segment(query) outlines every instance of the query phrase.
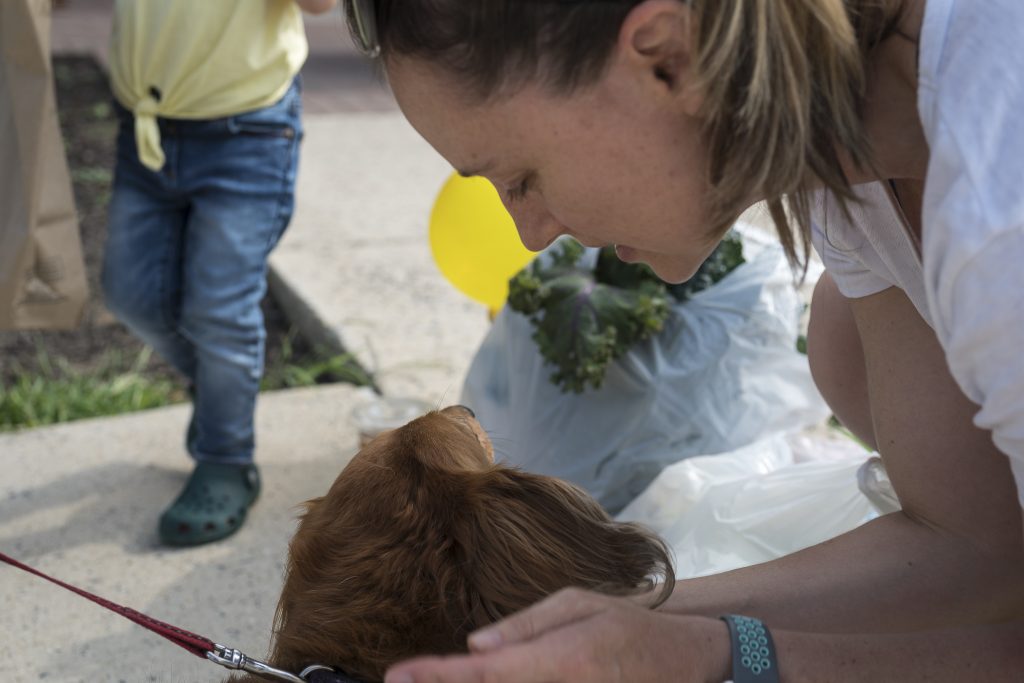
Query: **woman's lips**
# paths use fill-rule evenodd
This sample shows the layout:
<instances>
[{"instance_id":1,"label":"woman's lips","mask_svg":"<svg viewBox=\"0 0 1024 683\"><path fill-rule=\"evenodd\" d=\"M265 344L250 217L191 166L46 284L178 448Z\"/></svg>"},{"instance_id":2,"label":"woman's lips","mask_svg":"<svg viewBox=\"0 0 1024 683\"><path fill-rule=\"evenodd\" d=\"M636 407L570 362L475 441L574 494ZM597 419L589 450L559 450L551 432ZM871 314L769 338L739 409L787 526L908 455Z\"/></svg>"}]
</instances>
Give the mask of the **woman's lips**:
<instances>
[{"instance_id":1,"label":"woman's lips","mask_svg":"<svg viewBox=\"0 0 1024 683\"><path fill-rule=\"evenodd\" d=\"M592 248L601 248L608 246L608 242L605 242L588 238L583 236L567 233L571 237L577 241L585 247Z\"/></svg>"}]
</instances>

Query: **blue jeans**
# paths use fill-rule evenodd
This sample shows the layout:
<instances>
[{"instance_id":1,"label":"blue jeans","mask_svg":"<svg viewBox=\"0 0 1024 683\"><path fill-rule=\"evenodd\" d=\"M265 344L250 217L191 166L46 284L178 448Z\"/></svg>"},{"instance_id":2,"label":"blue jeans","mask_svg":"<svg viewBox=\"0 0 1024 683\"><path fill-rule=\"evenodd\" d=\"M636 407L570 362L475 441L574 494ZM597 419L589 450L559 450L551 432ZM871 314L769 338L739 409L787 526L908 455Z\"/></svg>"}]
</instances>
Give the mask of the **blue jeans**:
<instances>
[{"instance_id":1,"label":"blue jeans","mask_svg":"<svg viewBox=\"0 0 1024 683\"><path fill-rule=\"evenodd\" d=\"M266 108L230 117L208 120L159 119L166 164L158 173L147 169L138 159L132 114L118 106L121 122L102 285L108 309L187 378L193 390L194 409L185 444L194 460L244 464L253 461L255 401L263 371L265 334L260 302L266 290L267 257L287 227L292 214L301 128L301 88L297 79L280 101Z\"/></svg>"}]
</instances>

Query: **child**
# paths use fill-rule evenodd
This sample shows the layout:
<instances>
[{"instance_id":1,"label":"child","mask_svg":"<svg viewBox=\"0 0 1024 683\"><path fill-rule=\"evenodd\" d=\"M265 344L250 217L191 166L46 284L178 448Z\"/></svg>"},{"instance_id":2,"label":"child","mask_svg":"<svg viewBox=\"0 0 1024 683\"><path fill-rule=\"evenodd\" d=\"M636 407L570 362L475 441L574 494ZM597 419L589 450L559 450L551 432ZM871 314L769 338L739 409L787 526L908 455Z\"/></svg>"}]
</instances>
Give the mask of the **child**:
<instances>
[{"instance_id":1,"label":"child","mask_svg":"<svg viewBox=\"0 0 1024 683\"><path fill-rule=\"evenodd\" d=\"M264 294L267 258L292 216L299 143L302 136L299 70L308 52L300 10L325 11L335 0L117 0L110 63L112 85L122 122L103 276L104 292L109 309L187 378L195 407L184 445L197 464L182 493L160 518L160 538L169 545L193 545L221 539L239 530L260 489L259 473L253 461L255 401L263 369L264 329L259 304Z\"/></svg>"}]
</instances>

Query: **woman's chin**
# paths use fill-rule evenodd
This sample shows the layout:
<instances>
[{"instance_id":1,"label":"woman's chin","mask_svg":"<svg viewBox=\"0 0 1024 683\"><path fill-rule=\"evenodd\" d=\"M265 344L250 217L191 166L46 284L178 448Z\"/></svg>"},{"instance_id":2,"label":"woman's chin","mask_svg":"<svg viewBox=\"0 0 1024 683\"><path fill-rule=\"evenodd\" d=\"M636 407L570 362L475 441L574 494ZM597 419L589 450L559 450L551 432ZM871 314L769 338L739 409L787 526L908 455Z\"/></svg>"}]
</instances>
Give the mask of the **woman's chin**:
<instances>
[{"instance_id":1,"label":"woman's chin","mask_svg":"<svg viewBox=\"0 0 1024 683\"><path fill-rule=\"evenodd\" d=\"M676 284L684 282L693 277L700 264L694 265L688 261L683 264L677 257L676 259L655 253L647 252L642 252L634 248L623 245L615 245L615 251L618 259L626 263L643 263L649 266L661 280L669 284Z\"/></svg>"},{"instance_id":2,"label":"woman's chin","mask_svg":"<svg viewBox=\"0 0 1024 683\"><path fill-rule=\"evenodd\" d=\"M697 268L688 263L684 264L668 262L664 259L660 259L656 257L648 259L640 257L637 261L646 263L655 273L659 278L668 284L677 284L685 282L694 276Z\"/></svg>"}]
</instances>

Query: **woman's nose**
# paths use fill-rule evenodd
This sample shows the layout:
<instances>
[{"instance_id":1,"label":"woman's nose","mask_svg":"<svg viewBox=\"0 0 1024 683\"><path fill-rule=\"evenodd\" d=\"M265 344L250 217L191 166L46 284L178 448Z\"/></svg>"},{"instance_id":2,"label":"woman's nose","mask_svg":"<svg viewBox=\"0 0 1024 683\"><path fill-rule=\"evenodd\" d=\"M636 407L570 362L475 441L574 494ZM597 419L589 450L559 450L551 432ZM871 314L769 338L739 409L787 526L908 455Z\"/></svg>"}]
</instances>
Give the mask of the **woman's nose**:
<instances>
[{"instance_id":1,"label":"woman's nose","mask_svg":"<svg viewBox=\"0 0 1024 683\"><path fill-rule=\"evenodd\" d=\"M565 227L557 221L542 207L535 206L527 208L508 207L522 242L528 250L536 252L541 251L551 244L555 239L566 232Z\"/></svg>"}]
</instances>

